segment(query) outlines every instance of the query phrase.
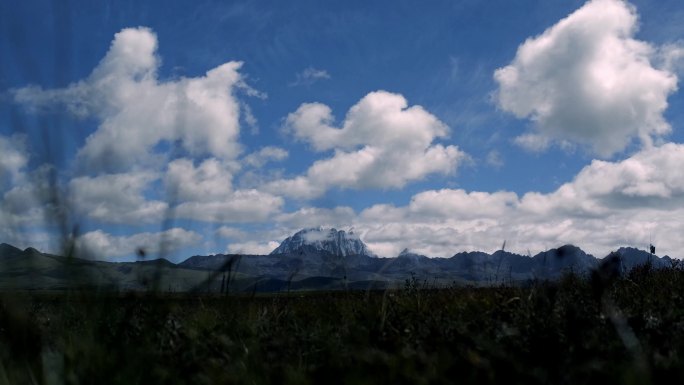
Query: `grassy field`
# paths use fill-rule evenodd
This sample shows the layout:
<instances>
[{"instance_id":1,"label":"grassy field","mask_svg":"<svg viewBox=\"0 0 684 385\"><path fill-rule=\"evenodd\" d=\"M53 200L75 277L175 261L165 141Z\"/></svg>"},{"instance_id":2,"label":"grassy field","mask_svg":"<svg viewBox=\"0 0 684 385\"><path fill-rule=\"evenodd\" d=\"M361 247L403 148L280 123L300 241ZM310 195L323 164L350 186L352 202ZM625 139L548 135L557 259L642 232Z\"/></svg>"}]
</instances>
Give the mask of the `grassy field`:
<instances>
[{"instance_id":1,"label":"grassy field","mask_svg":"<svg viewBox=\"0 0 684 385\"><path fill-rule=\"evenodd\" d=\"M645 268L633 270L625 280L601 281L568 276L556 283L533 283L525 287L458 287L434 289L409 279L402 289L382 291L317 292L245 296L89 293L78 291L56 292L4 292L0 306L0 384L174 384L178 383L209 384L347 384L518 383L522 384L627 383L661 383L684 378L684 271L676 268L656 271Z\"/></svg>"}]
</instances>

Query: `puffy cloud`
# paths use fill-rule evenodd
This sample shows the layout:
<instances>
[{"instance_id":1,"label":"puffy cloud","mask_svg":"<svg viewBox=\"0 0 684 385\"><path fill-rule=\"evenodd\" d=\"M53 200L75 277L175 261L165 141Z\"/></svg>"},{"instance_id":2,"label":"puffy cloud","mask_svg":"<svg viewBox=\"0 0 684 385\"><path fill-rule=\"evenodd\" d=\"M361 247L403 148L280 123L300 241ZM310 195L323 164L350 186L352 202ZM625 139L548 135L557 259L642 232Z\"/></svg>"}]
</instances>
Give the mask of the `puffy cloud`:
<instances>
[{"instance_id":1,"label":"puffy cloud","mask_svg":"<svg viewBox=\"0 0 684 385\"><path fill-rule=\"evenodd\" d=\"M205 160L197 165L190 159L182 158L169 163L165 176L151 172L135 172L101 175L94 177L76 177L69 182L70 204L76 211L100 222L125 224L148 223L159 223L165 216L211 222L235 222L240 223L264 221L279 212L284 202L282 198L252 189L235 191L232 187L232 168L237 166L211 158ZM149 190L161 179L166 187L166 202L149 198Z\"/></svg>"},{"instance_id":2,"label":"puffy cloud","mask_svg":"<svg viewBox=\"0 0 684 385\"><path fill-rule=\"evenodd\" d=\"M609 214L612 210L635 211L646 209L664 209L678 207L684 200L684 174L679 172L679 165L684 164L684 144L669 143L662 146L643 150L624 160L617 162L610 162L595 160L579 172L572 182L563 185L551 194L528 193L522 198L521 209L542 214L554 212L564 212L571 211L585 215L603 216Z\"/></svg>"},{"instance_id":3,"label":"puffy cloud","mask_svg":"<svg viewBox=\"0 0 684 385\"><path fill-rule=\"evenodd\" d=\"M121 257L134 255L139 250L143 250L149 255L159 254L164 257L167 254L172 253L184 248L198 243L202 240L202 236L194 232L179 228L173 228L162 232L152 233L147 232L126 236L115 236L99 230L86 233L78 237L75 242L79 255L91 258L100 259Z\"/></svg>"},{"instance_id":4,"label":"puffy cloud","mask_svg":"<svg viewBox=\"0 0 684 385\"><path fill-rule=\"evenodd\" d=\"M456 251L469 250L482 250L489 251L495 246L492 242L498 243L502 233L508 232L507 222L515 214L519 199L515 193L502 191L493 193L479 192L467 192L463 190L442 189L425 191L413 196L407 206L399 207L384 204L372 206L361 212L355 225L364 235L364 240L372 250L382 256L395 256L404 248L431 256L452 256Z\"/></svg>"},{"instance_id":5,"label":"puffy cloud","mask_svg":"<svg viewBox=\"0 0 684 385\"><path fill-rule=\"evenodd\" d=\"M360 217L367 222L382 222L384 218L389 222L401 222L409 219L414 222L429 222L444 223L451 220L467 222L473 221L501 220L517 208L519 201L518 195L513 192L502 191L491 193L474 191L470 192L460 189L425 190L413 196L407 206L401 207L396 207L392 205L380 204L372 206L361 212Z\"/></svg>"},{"instance_id":6,"label":"puffy cloud","mask_svg":"<svg viewBox=\"0 0 684 385\"><path fill-rule=\"evenodd\" d=\"M166 202L153 200L148 202L145 197L145 192L153 181L158 180L158 175L148 172L130 172L132 173L109 174L92 177L80 177L72 179L69 183L70 198L71 204L77 211L102 222L115 223L155 223L160 221L167 212L168 206Z\"/></svg>"},{"instance_id":7,"label":"puffy cloud","mask_svg":"<svg viewBox=\"0 0 684 385\"><path fill-rule=\"evenodd\" d=\"M254 241L246 241L248 242L236 243L232 243L228 245L226 252L230 254L257 255L265 255L270 254L273 250L279 246L279 242L272 241L265 243Z\"/></svg>"},{"instance_id":8,"label":"puffy cloud","mask_svg":"<svg viewBox=\"0 0 684 385\"><path fill-rule=\"evenodd\" d=\"M266 228L253 228L247 231L237 227L223 226L216 230L216 236L230 240L225 252L231 254L254 254L263 255L268 254L276 248L279 244L278 239L284 239L298 229L273 229L272 227Z\"/></svg>"},{"instance_id":9,"label":"puffy cloud","mask_svg":"<svg viewBox=\"0 0 684 385\"><path fill-rule=\"evenodd\" d=\"M14 227L18 233L24 230L28 233L46 229L57 224L68 216L68 203L65 199L63 187L56 181L55 170L52 166L44 165L30 171L20 170L9 189L3 194L0 203L0 222L4 222L7 226Z\"/></svg>"},{"instance_id":10,"label":"puffy cloud","mask_svg":"<svg viewBox=\"0 0 684 385\"><path fill-rule=\"evenodd\" d=\"M192 201L200 201L204 202L224 199L228 197L232 191L232 183L233 173L237 167L236 165L231 165L214 158L207 159L201 162L196 168L192 159L182 158L173 161L169 163L165 179L165 184L170 196L179 202Z\"/></svg>"},{"instance_id":11,"label":"puffy cloud","mask_svg":"<svg viewBox=\"0 0 684 385\"><path fill-rule=\"evenodd\" d=\"M170 195L179 203L174 209L174 213L177 217L201 221L218 222L254 222L263 221L279 211L284 202L282 198L253 189L233 190L232 185L232 170L225 163L216 159L210 158L195 166L193 161L189 159L179 159L170 163L164 180Z\"/></svg>"},{"instance_id":12,"label":"puffy cloud","mask_svg":"<svg viewBox=\"0 0 684 385\"><path fill-rule=\"evenodd\" d=\"M592 0L538 36L528 39L520 46L512 63L496 71L494 77L500 86L495 98L500 107L520 118L530 118L534 123L535 133L523 135L516 142L526 148L540 150L546 148L549 140L566 140L590 147L596 154L606 157L624 149L633 138L639 138L645 146L651 145L653 138L668 134L672 129L662 116L667 106L667 97L677 89L677 77L665 66L659 69L652 65L658 58L658 49L647 43L633 39L637 29L637 14L634 7L621 0ZM674 57L677 52L669 50Z\"/></svg>"},{"instance_id":13,"label":"puffy cloud","mask_svg":"<svg viewBox=\"0 0 684 385\"><path fill-rule=\"evenodd\" d=\"M160 143L179 143L185 151L193 155L210 155L227 160L235 159L241 151L238 141L240 106L232 92L237 88L246 88L249 95L255 93L244 84L238 71L241 66L241 62L229 62L208 71L204 76L166 81L160 81L157 77L157 71L160 61L156 54L158 44L156 35L148 28L127 28L116 34L107 54L93 71L88 78L62 89L46 90L33 86L14 90L15 100L34 108L64 106L78 117L95 116L101 123L98 129L87 138L85 146L78 152L84 167L96 171L120 172L150 160L153 147Z\"/></svg>"},{"instance_id":14,"label":"puffy cloud","mask_svg":"<svg viewBox=\"0 0 684 385\"><path fill-rule=\"evenodd\" d=\"M2 155L0 158L0 188L8 187L17 182L23 177L23 172L28 162L27 152L24 139L22 137L15 135L16 136L7 137L0 135L0 152Z\"/></svg>"},{"instance_id":15,"label":"puffy cloud","mask_svg":"<svg viewBox=\"0 0 684 385\"><path fill-rule=\"evenodd\" d=\"M528 133L516 137L513 142L520 147L530 152L540 153L548 149L551 143L548 137L538 134Z\"/></svg>"},{"instance_id":16,"label":"puffy cloud","mask_svg":"<svg viewBox=\"0 0 684 385\"><path fill-rule=\"evenodd\" d=\"M245 239L248 237L248 233L238 228L226 226L222 226L216 230L216 234L221 237L230 239L239 240Z\"/></svg>"},{"instance_id":17,"label":"puffy cloud","mask_svg":"<svg viewBox=\"0 0 684 385\"><path fill-rule=\"evenodd\" d=\"M305 175L291 179L277 180L266 186L269 191L280 191L291 196L302 198L312 198L323 194L328 188L335 187L360 189L379 188L400 188L409 182L419 180L433 173L448 174L453 172L466 155L456 147L433 144L434 139L447 136L448 128L442 122L419 106L410 107L403 96L378 90L367 95L349 110L341 128L332 127L333 119L330 108L318 103L304 104L287 118L285 129L297 138L310 143L316 151L335 150L332 157L314 162Z\"/></svg>"},{"instance_id":18,"label":"puffy cloud","mask_svg":"<svg viewBox=\"0 0 684 385\"><path fill-rule=\"evenodd\" d=\"M428 191L422 192L413 196L408 207L409 212L415 215L425 216L430 219L447 218L469 219L488 218L496 218L500 217L517 204L518 198L516 194L511 192L497 192L493 193L477 192L468 192L461 190L442 189L437 191Z\"/></svg>"},{"instance_id":19,"label":"puffy cloud","mask_svg":"<svg viewBox=\"0 0 684 385\"><path fill-rule=\"evenodd\" d=\"M263 189L275 193L280 193L290 197L293 197L303 199L308 199L317 197L322 195L327 191L327 187L313 182L305 176L298 176L292 179L280 179L269 182L263 186Z\"/></svg>"},{"instance_id":20,"label":"puffy cloud","mask_svg":"<svg viewBox=\"0 0 684 385\"><path fill-rule=\"evenodd\" d=\"M673 72L677 72L681 73L684 68L684 41L677 41L679 42L666 44L660 48L660 58L662 62L662 66L668 70Z\"/></svg>"},{"instance_id":21,"label":"puffy cloud","mask_svg":"<svg viewBox=\"0 0 684 385\"><path fill-rule=\"evenodd\" d=\"M315 227L321 226L342 228L345 227L355 219L356 214L352 208L348 207L336 207L331 209L310 207L303 207L296 211L289 213L284 213L276 216L275 220L279 226L284 226L291 230L295 231L302 228Z\"/></svg>"},{"instance_id":22,"label":"puffy cloud","mask_svg":"<svg viewBox=\"0 0 684 385\"><path fill-rule=\"evenodd\" d=\"M47 167L42 167L29 172L27 168L29 157L24 137L17 135L9 137L0 135L0 194L0 237L5 241L16 245L31 246L28 240L35 241L35 247L41 246L45 247L47 243L44 223L47 214L54 213L54 206L50 205L51 191L48 175L51 170Z\"/></svg>"},{"instance_id":23,"label":"puffy cloud","mask_svg":"<svg viewBox=\"0 0 684 385\"><path fill-rule=\"evenodd\" d=\"M238 223L259 222L267 220L273 215L279 212L284 202L282 198L253 189L247 190L239 190L232 192L224 199L216 201L191 201L182 203L175 207L175 212L176 217L208 222L227 222Z\"/></svg>"},{"instance_id":24,"label":"puffy cloud","mask_svg":"<svg viewBox=\"0 0 684 385\"><path fill-rule=\"evenodd\" d=\"M474 246L466 241L463 231L454 226L416 223L377 223L368 226L365 231L363 239L372 251L383 257L396 257L403 249L407 248L414 252L430 256L448 257L455 254L454 250L469 249Z\"/></svg>"},{"instance_id":25,"label":"puffy cloud","mask_svg":"<svg viewBox=\"0 0 684 385\"><path fill-rule=\"evenodd\" d=\"M248 87L239 73L241 62L229 62L208 71L204 76L161 81L156 77L160 61L157 55L157 36L148 28L127 28L116 34L107 54L87 78L63 89L45 90L35 86L14 90L15 99L32 108L50 108L61 105L79 117L93 116L101 122L98 129L86 139L84 147L79 150L78 157L85 169L95 172L96 176L81 176L70 181L71 202L78 211L100 221L119 223L158 222L166 214L193 220L239 222L262 221L281 209L283 198L254 190L233 190L233 175L241 169L237 159L242 148L238 142L240 110L246 111L248 123L256 124L247 105L237 100L233 93L240 88L250 96L265 97L260 93ZM270 160L282 160L288 153L275 147L268 147L246 158L251 166L261 165ZM157 150L161 148L179 146L181 153L189 157L172 160L163 174L159 160L169 156ZM165 199L174 204L170 211L168 203L154 200L160 193L151 191L151 186L160 180L164 183L167 195L155 199Z\"/></svg>"},{"instance_id":26,"label":"puffy cloud","mask_svg":"<svg viewBox=\"0 0 684 385\"><path fill-rule=\"evenodd\" d=\"M350 109L341 128L332 127L333 119L330 107L317 103L303 104L298 110L288 116L286 128L299 139L310 143L318 151L338 148L347 150L366 145L377 147L396 145L401 149L415 147L421 149L428 148L435 138L447 136L448 127L419 106L408 107L408 103L403 96L383 91L376 91L368 94Z\"/></svg>"},{"instance_id":27,"label":"puffy cloud","mask_svg":"<svg viewBox=\"0 0 684 385\"><path fill-rule=\"evenodd\" d=\"M393 222L398 222L404 219L405 214L405 210L401 208L398 208L393 205L389 204L377 204L363 210L360 214L360 219L370 222L379 222L385 219L388 223Z\"/></svg>"},{"instance_id":28,"label":"puffy cloud","mask_svg":"<svg viewBox=\"0 0 684 385\"><path fill-rule=\"evenodd\" d=\"M252 167L259 168L263 167L267 163L273 161L283 161L290 155L286 150L279 147L271 146L266 146L257 151L250 154L243 158L243 163Z\"/></svg>"}]
</instances>

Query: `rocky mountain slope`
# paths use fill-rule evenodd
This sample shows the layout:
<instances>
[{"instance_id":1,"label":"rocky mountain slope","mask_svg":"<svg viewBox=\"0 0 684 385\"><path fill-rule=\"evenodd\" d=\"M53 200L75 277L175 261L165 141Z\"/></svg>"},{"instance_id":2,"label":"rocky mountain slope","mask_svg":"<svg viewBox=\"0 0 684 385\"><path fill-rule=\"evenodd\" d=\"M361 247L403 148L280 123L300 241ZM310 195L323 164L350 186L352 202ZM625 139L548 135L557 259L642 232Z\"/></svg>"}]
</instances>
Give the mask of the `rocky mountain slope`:
<instances>
[{"instance_id":1,"label":"rocky mountain slope","mask_svg":"<svg viewBox=\"0 0 684 385\"><path fill-rule=\"evenodd\" d=\"M320 252L327 252L337 256L344 257L352 255L358 255L375 256L353 231L347 232L333 228L329 229L319 228L310 228L301 230L284 240L270 255L293 253L308 245L311 249Z\"/></svg>"}]
</instances>

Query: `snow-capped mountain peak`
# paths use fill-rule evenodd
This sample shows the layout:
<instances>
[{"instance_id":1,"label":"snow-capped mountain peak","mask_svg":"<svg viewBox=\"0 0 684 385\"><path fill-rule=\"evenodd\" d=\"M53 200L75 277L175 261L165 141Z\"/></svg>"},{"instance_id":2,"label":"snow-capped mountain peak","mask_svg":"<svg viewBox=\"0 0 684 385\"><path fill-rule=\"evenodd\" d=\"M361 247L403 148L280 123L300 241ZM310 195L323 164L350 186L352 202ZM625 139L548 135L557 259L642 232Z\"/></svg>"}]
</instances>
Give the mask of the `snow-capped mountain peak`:
<instances>
[{"instance_id":1,"label":"snow-capped mountain peak","mask_svg":"<svg viewBox=\"0 0 684 385\"><path fill-rule=\"evenodd\" d=\"M338 256L359 255L375 256L362 241L357 234L352 231L347 232L343 230L338 230L334 228L327 229L320 227L304 229L285 239L271 254L283 254L295 252L306 246L312 247L317 250L322 251L326 251Z\"/></svg>"}]
</instances>

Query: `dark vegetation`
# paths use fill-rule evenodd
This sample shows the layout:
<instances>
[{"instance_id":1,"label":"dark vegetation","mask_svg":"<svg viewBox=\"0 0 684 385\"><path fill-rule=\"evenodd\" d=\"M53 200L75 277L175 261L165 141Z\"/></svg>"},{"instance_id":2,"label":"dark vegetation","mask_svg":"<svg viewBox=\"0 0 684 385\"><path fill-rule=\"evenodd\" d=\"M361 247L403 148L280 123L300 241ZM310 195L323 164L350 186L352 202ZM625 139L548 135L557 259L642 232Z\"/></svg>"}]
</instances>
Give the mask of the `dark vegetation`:
<instances>
[{"instance_id":1,"label":"dark vegetation","mask_svg":"<svg viewBox=\"0 0 684 385\"><path fill-rule=\"evenodd\" d=\"M155 294L95 293L91 291L36 292L4 292L0 304L0 384L44 383L53 384L166 384L185 383L286 384L517 383L521 384L628 383L680 382L684 377L684 272L679 266L655 270L647 266L635 268L623 278L597 272L589 278L570 274L555 282L533 282L525 286L431 288L429 284L410 277L401 289L376 291L297 292L262 295Z\"/></svg>"}]
</instances>

